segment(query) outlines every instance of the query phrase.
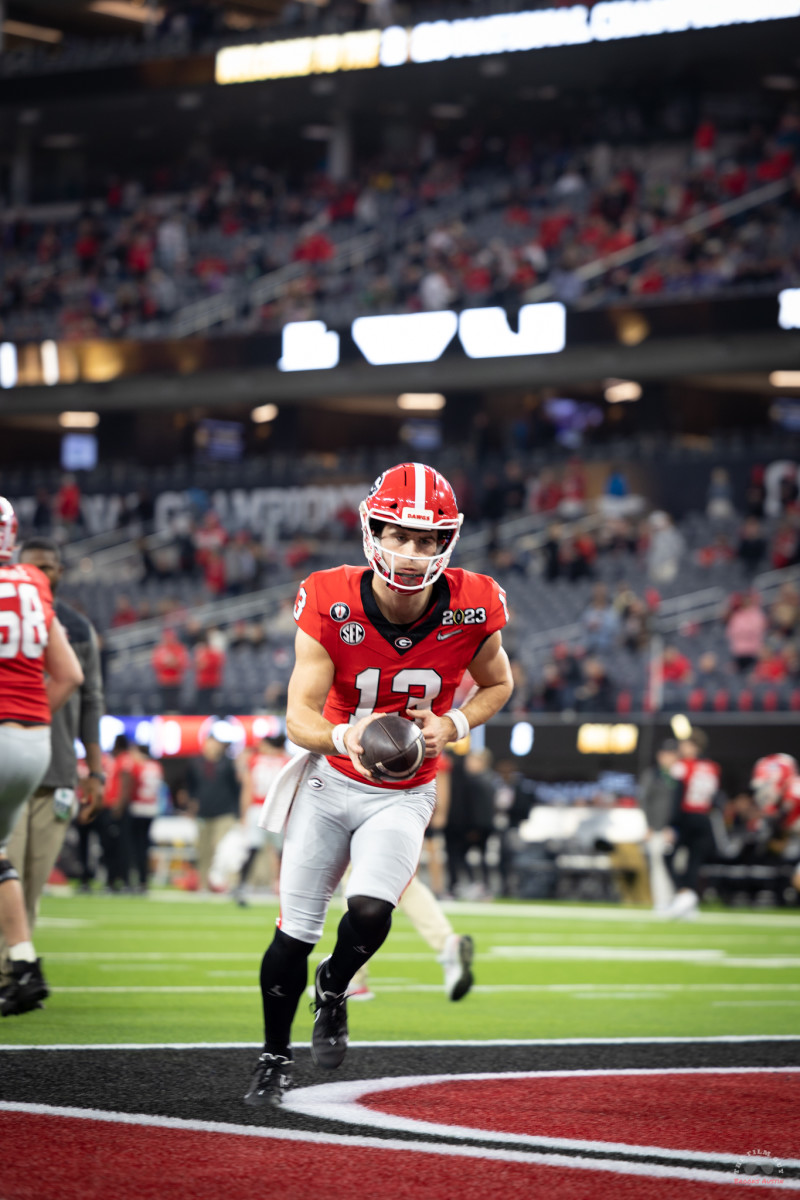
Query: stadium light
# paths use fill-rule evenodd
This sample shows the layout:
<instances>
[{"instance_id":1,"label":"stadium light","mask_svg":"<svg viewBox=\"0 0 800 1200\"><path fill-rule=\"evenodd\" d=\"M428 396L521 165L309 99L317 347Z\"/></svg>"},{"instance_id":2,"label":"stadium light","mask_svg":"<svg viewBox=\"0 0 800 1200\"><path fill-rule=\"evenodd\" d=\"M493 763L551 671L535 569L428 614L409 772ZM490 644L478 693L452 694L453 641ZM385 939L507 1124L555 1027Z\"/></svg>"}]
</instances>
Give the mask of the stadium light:
<instances>
[{"instance_id":1,"label":"stadium light","mask_svg":"<svg viewBox=\"0 0 800 1200\"><path fill-rule=\"evenodd\" d=\"M57 44L62 41L64 35L61 30L6 18L2 23L2 31L5 35L9 35L31 40L36 40L51 44Z\"/></svg>"},{"instance_id":2,"label":"stadium light","mask_svg":"<svg viewBox=\"0 0 800 1200\"><path fill-rule=\"evenodd\" d=\"M337 333L327 330L325 322L324 321L292 322L284 326L282 332L282 356L277 365L281 371L295 371L329 369L335 367L339 361L340 338Z\"/></svg>"},{"instance_id":3,"label":"stadium light","mask_svg":"<svg viewBox=\"0 0 800 1200\"><path fill-rule=\"evenodd\" d=\"M534 726L528 722L516 722L512 728L510 740L510 752L517 757L523 757L530 753L534 744L535 735Z\"/></svg>"},{"instance_id":4,"label":"stadium light","mask_svg":"<svg viewBox=\"0 0 800 1200\"><path fill-rule=\"evenodd\" d=\"M778 295L779 308L778 325L784 329L795 329L800 328L800 288L783 289Z\"/></svg>"},{"instance_id":5,"label":"stadium light","mask_svg":"<svg viewBox=\"0 0 800 1200\"><path fill-rule=\"evenodd\" d=\"M490 358L538 354L557 353L564 349L566 341L566 309L560 302L524 305L519 311L518 323L519 331L515 334L509 327L505 310L499 307L466 309L459 315L459 336L466 354L471 358Z\"/></svg>"},{"instance_id":6,"label":"stadium light","mask_svg":"<svg viewBox=\"0 0 800 1200\"><path fill-rule=\"evenodd\" d=\"M59 414L59 423L62 428L77 429L93 429L99 424L100 418L98 412L84 411L78 411L72 412L66 411Z\"/></svg>"},{"instance_id":7,"label":"stadium light","mask_svg":"<svg viewBox=\"0 0 800 1200\"><path fill-rule=\"evenodd\" d=\"M268 403L252 409L251 418L254 423L259 424L267 423L275 420L278 414L279 410L277 405L273 403Z\"/></svg>"},{"instance_id":8,"label":"stadium light","mask_svg":"<svg viewBox=\"0 0 800 1200\"><path fill-rule=\"evenodd\" d=\"M606 381L604 395L607 402L612 403L631 402L638 401L642 394L642 388L640 384L634 381L630 381L613 379Z\"/></svg>"},{"instance_id":9,"label":"stadium light","mask_svg":"<svg viewBox=\"0 0 800 1200\"><path fill-rule=\"evenodd\" d=\"M18 365L17 350L15 344L3 341L0 345L0 387L7 388L12 388L16 385L18 377Z\"/></svg>"},{"instance_id":10,"label":"stadium light","mask_svg":"<svg viewBox=\"0 0 800 1200\"><path fill-rule=\"evenodd\" d=\"M429 312L356 318L352 324L351 331L353 339L364 356L371 365L432 362L437 360L451 341L458 327L458 318L455 312L448 311Z\"/></svg>"},{"instance_id":11,"label":"stadium light","mask_svg":"<svg viewBox=\"0 0 800 1200\"><path fill-rule=\"evenodd\" d=\"M778 388L791 388L795 389L800 388L800 371L782 370L776 370L771 373L769 377L769 381L772 386Z\"/></svg>"},{"instance_id":12,"label":"stadium light","mask_svg":"<svg viewBox=\"0 0 800 1200\"><path fill-rule=\"evenodd\" d=\"M51 386L58 383L60 376L60 372L58 350L57 344L52 340L45 340L40 347L43 379L46 385Z\"/></svg>"},{"instance_id":13,"label":"stadium light","mask_svg":"<svg viewBox=\"0 0 800 1200\"><path fill-rule=\"evenodd\" d=\"M408 411L438 411L444 408L447 402L443 395L435 393L404 393L397 397L397 404L399 408Z\"/></svg>"},{"instance_id":14,"label":"stadium light","mask_svg":"<svg viewBox=\"0 0 800 1200\"><path fill-rule=\"evenodd\" d=\"M92 0L88 7L92 12L142 24L158 24L164 19L165 9L158 7L153 7L148 4L137 4L127 0Z\"/></svg>"}]
</instances>

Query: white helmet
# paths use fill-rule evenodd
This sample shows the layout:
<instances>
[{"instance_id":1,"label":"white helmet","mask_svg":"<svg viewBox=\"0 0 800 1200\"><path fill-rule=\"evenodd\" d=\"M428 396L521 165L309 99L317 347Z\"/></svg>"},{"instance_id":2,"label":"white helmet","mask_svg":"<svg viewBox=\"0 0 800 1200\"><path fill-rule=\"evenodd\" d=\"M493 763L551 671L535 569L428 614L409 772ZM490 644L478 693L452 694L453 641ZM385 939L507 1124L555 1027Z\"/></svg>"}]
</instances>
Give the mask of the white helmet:
<instances>
[{"instance_id":1,"label":"white helmet","mask_svg":"<svg viewBox=\"0 0 800 1200\"><path fill-rule=\"evenodd\" d=\"M458 537L463 518L451 486L443 476L430 467L419 463L404 463L391 468L377 478L368 496L359 507L362 525L364 553L373 571L383 579L391 590L402 593L419 592L436 581L446 568ZM400 582L396 575L396 554L379 544L381 528L387 523L400 527L433 532L439 537L440 546L433 556L402 556L404 560L413 557L420 565L419 580L413 583Z\"/></svg>"},{"instance_id":2,"label":"white helmet","mask_svg":"<svg viewBox=\"0 0 800 1200\"><path fill-rule=\"evenodd\" d=\"M18 521L12 505L5 497L0 496L0 564L10 561L15 547L18 528Z\"/></svg>"}]
</instances>

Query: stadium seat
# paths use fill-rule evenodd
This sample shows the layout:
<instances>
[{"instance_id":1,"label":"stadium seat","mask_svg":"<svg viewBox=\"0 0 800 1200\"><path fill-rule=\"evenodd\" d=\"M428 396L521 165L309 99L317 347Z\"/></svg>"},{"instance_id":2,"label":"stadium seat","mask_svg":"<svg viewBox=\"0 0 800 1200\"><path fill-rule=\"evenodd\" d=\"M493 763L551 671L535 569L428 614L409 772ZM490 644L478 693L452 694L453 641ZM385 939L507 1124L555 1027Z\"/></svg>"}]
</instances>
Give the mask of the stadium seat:
<instances>
[{"instance_id":1,"label":"stadium seat","mask_svg":"<svg viewBox=\"0 0 800 1200\"><path fill-rule=\"evenodd\" d=\"M622 690L617 694L616 705L616 711L620 714L627 714L631 712L632 706L632 697L630 691L626 690Z\"/></svg>"},{"instance_id":2,"label":"stadium seat","mask_svg":"<svg viewBox=\"0 0 800 1200\"><path fill-rule=\"evenodd\" d=\"M746 688L739 693L737 700L737 706L740 711L752 711L754 707L754 697L753 693L750 689Z\"/></svg>"},{"instance_id":3,"label":"stadium seat","mask_svg":"<svg viewBox=\"0 0 800 1200\"><path fill-rule=\"evenodd\" d=\"M730 707L730 695L727 689L721 688L715 694L713 700L713 710L720 712L726 712Z\"/></svg>"},{"instance_id":4,"label":"stadium seat","mask_svg":"<svg viewBox=\"0 0 800 1200\"><path fill-rule=\"evenodd\" d=\"M688 701L688 707L690 711L702 711L706 706L706 693L704 688L700 687L695 687L689 692Z\"/></svg>"}]
</instances>

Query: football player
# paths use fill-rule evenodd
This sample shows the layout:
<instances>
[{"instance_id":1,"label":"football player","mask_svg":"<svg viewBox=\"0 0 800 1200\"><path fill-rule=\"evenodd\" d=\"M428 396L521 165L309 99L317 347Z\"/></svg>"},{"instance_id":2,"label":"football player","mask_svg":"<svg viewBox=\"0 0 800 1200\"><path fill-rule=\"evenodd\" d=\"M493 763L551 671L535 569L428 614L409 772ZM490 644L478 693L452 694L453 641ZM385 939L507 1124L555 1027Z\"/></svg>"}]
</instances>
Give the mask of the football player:
<instances>
[{"instance_id":1,"label":"football player","mask_svg":"<svg viewBox=\"0 0 800 1200\"><path fill-rule=\"evenodd\" d=\"M4 1016L20 1014L40 1006L49 993L32 943L21 882L7 855L7 843L23 807L43 778L51 758L50 714L61 706L83 681L83 671L54 612L50 584L44 573L34 565L11 564L17 533L17 519L10 501L0 496L0 930L7 945L12 981L0 990L0 1012Z\"/></svg>"},{"instance_id":2,"label":"football player","mask_svg":"<svg viewBox=\"0 0 800 1200\"><path fill-rule=\"evenodd\" d=\"M88 619L63 601L58 594L63 568L58 543L48 538L36 536L28 539L18 549L17 562L38 567L50 582L55 612L77 657L84 675L83 683L63 706L54 713L51 725L51 760L43 779L23 808L8 843L7 854L21 878L30 932L34 932L40 898L62 848L73 812L78 808L80 825L84 825L93 820L102 802L104 778L99 724L104 708L100 655L96 632ZM75 745L79 737L85 749L87 774L83 782L81 803L76 792L78 773ZM5 944L0 937L0 987L11 982Z\"/></svg>"},{"instance_id":3,"label":"football player","mask_svg":"<svg viewBox=\"0 0 800 1200\"><path fill-rule=\"evenodd\" d=\"M671 767L671 774L681 784L675 811L668 828L664 830L665 842L675 849L683 845L688 851L685 869L674 880L677 890L674 899L663 915L671 919L692 919L696 914L699 902L699 871L713 853L715 843L710 813L720 787L721 768L716 762L703 757L708 740L702 730L692 730L690 736L679 743L680 759Z\"/></svg>"},{"instance_id":4,"label":"football player","mask_svg":"<svg viewBox=\"0 0 800 1200\"><path fill-rule=\"evenodd\" d=\"M289 739L309 752L286 822L281 872L279 926L260 966L266 1042L244 1101L252 1106L279 1105L292 1077L291 1025L307 980L307 961L322 932L329 901L350 860L353 869L346 890L348 909L340 921L334 951L316 968L312 1056L317 1065L332 1070L344 1060L348 1037L346 993L352 978L388 937L392 912L416 870L424 835L435 805L435 769L442 749L494 715L508 700L514 683L500 633L508 618L505 594L490 577L447 567L463 521L449 482L426 464L406 462L382 473L359 508L368 569L350 565L311 574L300 585L294 612L296 622L295 663L288 690L287 727ZM423 732L427 754L415 776L402 782L378 781L360 763L362 733L369 722L390 711L414 720ZM452 708L456 688L468 669L477 687L461 708Z\"/></svg>"},{"instance_id":5,"label":"football player","mask_svg":"<svg viewBox=\"0 0 800 1200\"><path fill-rule=\"evenodd\" d=\"M261 737L247 760L246 765L250 786L242 788L242 820L245 828L246 842L246 856L240 870L238 881L232 893L235 901L240 907L247 907L245 891L249 875L261 850L267 847L270 861L270 882L277 882L280 860L281 838L279 834L271 833L258 825L258 819L270 785L289 757L285 749L285 739L282 734Z\"/></svg>"},{"instance_id":6,"label":"football player","mask_svg":"<svg viewBox=\"0 0 800 1200\"><path fill-rule=\"evenodd\" d=\"M780 843L800 834L800 768L796 759L787 753L777 753L760 758L755 764L751 779L751 788L753 796L774 839ZM800 892L800 863L795 869L791 885Z\"/></svg>"}]
</instances>

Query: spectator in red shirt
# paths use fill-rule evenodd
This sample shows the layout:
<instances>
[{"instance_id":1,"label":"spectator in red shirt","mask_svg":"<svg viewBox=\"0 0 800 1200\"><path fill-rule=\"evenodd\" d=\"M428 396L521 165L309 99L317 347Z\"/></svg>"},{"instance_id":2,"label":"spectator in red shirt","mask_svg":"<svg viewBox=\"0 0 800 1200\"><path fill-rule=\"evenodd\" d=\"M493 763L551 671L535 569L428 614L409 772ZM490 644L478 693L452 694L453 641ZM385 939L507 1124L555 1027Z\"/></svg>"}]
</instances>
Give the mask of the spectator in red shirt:
<instances>
[{"instance_id":1,"label":"spectator in red shirt","mask_svg":"<svg viewBox=\"0 0 800 1200\"><path fill-rule=\"evenodd\" d=\"M178 638L175 630L170 626L165 626L161 639L153 651L151 662L161 694L161 705L163 713L179 711L180 688L189 665L189 655L187 649Z\"/></svg>"},{"instance_id":2,"label":"spectator in red shirt","mask_svg":"<svg viewBox=\"0 0 800 1200\"><path fill-rule=\"evenodd\" d=\"M223 555L217 549L208 553L203 566L204 581L207 589L215 597L223 595L226 589L227 577Z\"/></svg>"},{"instance_id":3,"label":"spectator in red shirt","mask_svg":"<svg viewBox=\"0 0 800 1200\"><path fill-rule=\"evenodd\" d=\"M318 263L330 261L335 256L335 249L333 244L323 232L317 232L311 234L297 244L293 256L296 261L306 261L310 263Z\"/></svg>"},{"instance_id":4,"label":"spectator in red shirt","mask_svg":"<svg viewBox=\"0 0 800 1200\"><path fill-rule=\"evenodd\" d=\"M773 536L770 548L771 562L772 569L781 569L794 564L800 559L800 531L793 521L783 521Z\"/></svg>"},{"instance_id":5,"label":"spectator in red shirt","mask_svg":"<svg viewBox=\"0 0 800 1200\"><path fill-rule=\"evenodd\" d=\"M115 609L111 619L111 628L119 628L134 623L139 620L139 615L128 596L124 594L119 594L115 600Z\"/></svg>"},{"instance_id":6,"label":"spectator in red shirt","mask_svg":"<svg viewBox=\"0 0 800 1200\"><path fill-rule=\"evenodd\" d=\"M662 674L664 682L677 683L687 683L691 682L693 675L691 664L688 658L684 655L675 646L667 645L664 650L662 658Z\"/></svg>"},{"instance_id":7,"label":"spectator in red shirt","mask_svg":"<svg viewBox=\"0 0 800 1200\"><path fill-rule=\"evenodd\" d=\"M226 657L224 649L219 645L220 635L214 631L207 630L203 632L198 640L194 653L194 665L197 690L196 695L196 703L197 711L202 714L210 714L213 710L214 693L220 688L223 679Z\"/></svg>"},{"instance_id":8,"label":"spectator in red shirt","mask_svg":"<svg viewBox=\"0 0 800 1200\"><path fill-rule=\"evenodd\" d=\"M81 492L74 475L66 473L63 477L61 486L56 496L54 508L58 523L63 525L69 534L83 523L81 508Z\"/></svg>"},{"instance_id":9,"label":"spectator in red shirt","mask_svg":"<svg viewBox=\"0 0 800 1200\"><path fill-rule=\"evenodd\" d=\"M557 510L562 498L562 489L552 470L548 468L543 468L534 487L533 496L533 507L535 512L549 512Z\"/></svg>"},{"instance_id":10,"label":"spectator in red shirt","mask_svg":"<svg viewBox=\"0 0 800 1200\"><path fill-rule=\"evenodd\" d=\"M756 682L775 684L784 682L788 674L787 663L782 654L776 652L768 645L764 645L752 674L752 678Z\"/></svg>"}]
</instances>

